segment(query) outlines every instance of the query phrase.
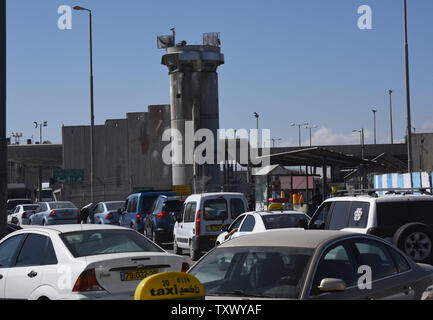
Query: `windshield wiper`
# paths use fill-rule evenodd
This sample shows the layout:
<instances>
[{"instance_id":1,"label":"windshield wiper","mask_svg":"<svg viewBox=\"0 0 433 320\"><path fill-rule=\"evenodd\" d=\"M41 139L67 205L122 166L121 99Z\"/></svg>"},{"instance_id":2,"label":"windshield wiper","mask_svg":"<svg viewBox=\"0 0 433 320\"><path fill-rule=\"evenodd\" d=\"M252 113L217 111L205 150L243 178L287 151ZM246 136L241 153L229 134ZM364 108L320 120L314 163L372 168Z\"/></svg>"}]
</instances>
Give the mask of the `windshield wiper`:
<instances>
[{"instance_id":1,"label":"windshield wiper","mask_svg":"<svg viewBox=\"0 0 433 320\"><path fill-rule=\"evenodd\" d=\"M250 293L240 290L235 290L231 291L219 291L213 292L207 295L211 296L218 295L226 295L241 296L248 297L267 298L274 298L274 297L266 295L260 294Z\"/></svg>"}]
</instances>

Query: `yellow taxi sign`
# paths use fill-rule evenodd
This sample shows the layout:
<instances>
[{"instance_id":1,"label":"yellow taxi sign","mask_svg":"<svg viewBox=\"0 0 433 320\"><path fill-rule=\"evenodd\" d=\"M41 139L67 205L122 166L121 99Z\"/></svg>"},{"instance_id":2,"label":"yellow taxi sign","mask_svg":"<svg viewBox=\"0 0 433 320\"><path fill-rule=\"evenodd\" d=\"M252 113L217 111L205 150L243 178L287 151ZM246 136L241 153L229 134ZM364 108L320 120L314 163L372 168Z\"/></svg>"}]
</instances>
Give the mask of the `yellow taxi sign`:
<instances>
[{"instance_id":1,"label":"yellow taxi sign","mask_svg":"<svg viewBox=\"0 0 433 320\"><path fill-rule=\"evenodd\" d=\"M135 293L134 300L165 300L188 299L204 299L205 295L204 289L201 283L195 276L181 272L167 272L153 275L140 282L136 289Z\"/></svg>"},{"instance_id":2,"label":"yellow taxi sign","mask_svg":"<svg viewBox=\"0 0 433 320\"><path fill-rule=\"evenodd\" d=\"M273 203L269 205L268 208L269 211L275 211L284 210L285 208L283 204L281 203Z\"/></svg>"}]
</instances>

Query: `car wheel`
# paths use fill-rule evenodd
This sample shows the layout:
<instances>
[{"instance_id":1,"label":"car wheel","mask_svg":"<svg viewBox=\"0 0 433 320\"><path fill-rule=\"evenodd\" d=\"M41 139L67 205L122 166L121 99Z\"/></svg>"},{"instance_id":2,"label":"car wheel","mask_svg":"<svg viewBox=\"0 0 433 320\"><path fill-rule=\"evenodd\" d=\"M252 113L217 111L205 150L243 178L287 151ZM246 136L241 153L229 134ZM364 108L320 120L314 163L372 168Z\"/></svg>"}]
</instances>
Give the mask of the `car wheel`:
<instances>
[{"instance_id":1,"label":"car wheel","mask_svg":"<svg viewBox=\"0 0 433 320\"><path fill-rule=\"evenodd\" d=\"M178 247L176 238L174 238L173 243L173 249L176 255L182 255L183 253L183 252L182 248Z\"/></svg>"},{"instance_id":2,"label":"car wheel","mask_svg":"<svg viewBox=\"0 0 433 320\"><path fill-rule=\"evenodd\" d=\"M393 242L398 248L404 252L416 262L419 263L427 263L432 261L433 253L433 230L428 226L424 224L420 223L411 223L403 226L398 229L394 235Z\"/></svg>"},{"instance_id":3,"label":"car wheel","mask_svg":"<svg viewBox=\"0 0 433 320\"><path fill-rule=\"evenodd\" d=\"M192 245L190 245L190 257L192 261L197 261L200 257L200 252L196 250L195 251L192 247Z\"/></svg>"}]
</instances>

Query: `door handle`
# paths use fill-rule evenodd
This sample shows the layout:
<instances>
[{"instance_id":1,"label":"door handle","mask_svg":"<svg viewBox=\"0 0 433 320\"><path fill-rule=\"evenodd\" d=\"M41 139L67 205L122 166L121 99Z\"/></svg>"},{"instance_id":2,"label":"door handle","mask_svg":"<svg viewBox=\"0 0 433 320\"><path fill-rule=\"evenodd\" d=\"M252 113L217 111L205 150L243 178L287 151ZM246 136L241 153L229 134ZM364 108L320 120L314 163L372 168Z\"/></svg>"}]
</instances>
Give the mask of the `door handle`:
<instances>
[{"instance_id":1,"label":"door handle","mask_svg":"<svg viewBox=\"0 0 433 320\"><path fill-rule=\"evenodd\" d=\"M33 278L37 276L37 272L33 271L32 271L28 274L27 275L29 278Z\"/></svg>"}]
</instances>

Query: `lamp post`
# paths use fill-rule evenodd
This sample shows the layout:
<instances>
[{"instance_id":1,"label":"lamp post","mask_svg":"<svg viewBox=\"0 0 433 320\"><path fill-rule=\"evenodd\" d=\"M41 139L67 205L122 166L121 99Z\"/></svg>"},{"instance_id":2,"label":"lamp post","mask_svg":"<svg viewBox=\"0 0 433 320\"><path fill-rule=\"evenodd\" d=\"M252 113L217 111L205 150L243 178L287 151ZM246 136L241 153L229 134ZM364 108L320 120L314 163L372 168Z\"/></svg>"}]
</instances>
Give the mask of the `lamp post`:
<instances>
[{"instance_id":1,"label":"lamp post","mask_svg":"<svg viewBox=\"0 0 433 320\"><path fill-rule=\"evenodd\" d=\"M389 96L390 106L390 122L391 138L391 144L393 144L393 129L392 112L392 95L393 91L390 89L388 92Z\"/></svg>"},{"instance_id":2,"label":"lamp post","mask_svg":"<svg viewBox=\"0 0 433 320\"><path fill-rule=\"evenodd\" d=\"M47 127L47 121L42 122L44 123L39 123L35 121L34 123L35 125L36 130L39 126L40 130L40 144L44 143L42 141L42 127Z\"/></svg>"},{"instance_id":3,"label":"lamp post","mask_svg":"<svg viewBox=\"0 0 433 320\"><path fill-rule=\"evenodd\" d=\"M311 126L307 126L304 128L309 129L310 144L310 148L312 145L312 129L314 129L318 127L315 125Z\"/></svg>"},{"instance_id":4,"label":"lamp post","mask_svg":"<svg viewBox=\"0 0 433 320\"><path fill-rule=\"evenodd\" d=\"M364 142L364 128L360 129L362 130L353 130L354 134L356 132L360 133L360 141L362 149L361 150L361 157L363 160L365 155L364 150L365 147Z\"/></svg>"},{"instance_id":5,"label":"lamp post","mask_svg":"<svg viewBox=\"0 0 433 320\"><path fill-rule=\"evenodd\" d=\"M79 11L88 11L89 15L89 29L90 51L90 103L91 111L90 109L91 117L90 140L90 156L91 168L90 172L91 198L91 202L94 202L94 102L93 79L93 56L92 33L92 10L78 6L74 6L73 9Z\"/></svg>"},{"instance_id":6,"label":"lamp post","mask_svg":"<svg viewBox=\"0 0 433 320\"><path fill-rule=\"evenodd\" d=\"M408 160L408 171L410 176L411 188L413 191L413 179L412 174L413 170L412 163L412 137L411 118L410 95L410 84L409 63L408 42L407 19L407 2L408 1L404 0L404 36L405 58L406 93L407 115L407 138Z\"/></svg>"},{"instance_id":7,"label":"lamp post","mask_svg":"<svg viewBox=\"0 0 433 320\"><path fill-rule=\"evenodd\" d=\"M7 202L8 196L7 192L8 170L8 165L6 129L6 0L0 0L0 238L6 236L7 232Z\"/></svg>"},{"instance_id":8,"label":"lamp post","mask_svg":"<svg viewBox=\"0 0 433 320\"><path fill-rule=\"evenodd\" d=\"M299 144L300 148L302 146L301 139L301 127L303 126L307 126L310 124L306 122L305 122L302 124L291 123L291 126L298 126L299 132Z\"/></svg>"},{"instance_id":9,"label":"lamp post","mask_svg":"<svg viewBox=\"0 0 433 320\"><path fill-rule=\"evenodd\" d=\"M281 138L275 139L277 138L272 138L269 140L271 140L273 144L273 148L275 148L275 141L281 141L282 139Z\"/></svg>"},{"instance_id":10,"label":"lamp post","mask_svg":"<svg viewBox=\"0 0 433 320\"><path fill-rule=\"evenodd\" d=\"M373 114L374 118L374 144L377 144L376 135L376 114L377 110L376 109L372 109Z\"/></svg>"}]
</instances>

